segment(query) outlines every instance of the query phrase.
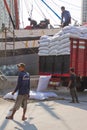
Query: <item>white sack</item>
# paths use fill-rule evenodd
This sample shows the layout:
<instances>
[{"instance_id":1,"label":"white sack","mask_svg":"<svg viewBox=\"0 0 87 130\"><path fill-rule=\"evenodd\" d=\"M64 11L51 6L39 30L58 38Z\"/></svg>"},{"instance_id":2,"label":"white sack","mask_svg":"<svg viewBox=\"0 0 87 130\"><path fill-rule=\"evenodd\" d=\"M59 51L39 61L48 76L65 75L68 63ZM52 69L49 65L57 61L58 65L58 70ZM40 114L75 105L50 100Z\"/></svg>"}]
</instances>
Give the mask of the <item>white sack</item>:
<instances>
[{"instance_id":1,"label":"white sack","mask_svg":"<svg viewBox=\"0 0 87 130\"><path fill-rule=\"evenodd\" d=\"M39 54L40 53L48 54L48 50L39 50Z\"/></svg>"},{"instance_id":2,"label":"white sack","mask_svg":"<svg viewBox=\"0 0 87 130\"><path fill-rule=\"evenodd\" d=\"M39 47L39 50L46 50L50 49L46 46L42 47Z\"/></svg>"},{"instance_id":3,"label":"white sack","mask_svg":"<svg viewBox=\"0 0 87 130\"><path fill-rule=\"evenodd\" d=\"M41 76L40 75L39 80L37 88L37 91L41 92L46 90L46 89L48 86L49 81L51 77L52 76Z\"/></svg>"},{"instance_id":4,"label":"white sack","mask_svg":"<svg viewBox=\"0 0 87 130\"><path fill-rule=\"evenodd\" d=\"M54 42L60 40L60 36L59 35L57 36L53 36L51 40L50 41Z\"/></svg>"},{"instance_id":5,"label":"white sack","mask_svg":"<svg viewBox=\"0 0 87 130\"><path fill-rule=\"evenodd\" d=\"M30 91L30 95L29 99L31 99L42 100L47 99L51 97L58 97L56 93L52 92L42 92ZM18 93L17 91L13 96L12 93L13 92L10 92L8 93L2 98L7 99L12 99L16 100Z\"/></svg>"},{"instance_id":6,"label":"white sack","mask_svg":"<svg viewBox=\"0 0 87 130\"><path fill-rule=\"evenodd\" d=\"M41 44L40 42L39 47L48 46L49 44L49 42L44 42L42 43Z\"/></svg>"},{"instance_id":7,"label":"white sack","mask_svg":"<svg viewBox=\"0 0 87 130\"><path fill-rule=\"evenodd\" d=\"M2 98L7 99L11 99L16 100L18 93L17 91L13 96L12 93L13 92L10 92L8 93Z\"/></svg>"},{"instance_id":8,"label":"white sack","mask_svg":"<svg viewBox=\"0 0 87 130\"><path fill-rule=\"evenodd\" d=\"M70 42L69 38L65 38L67 39L63 39L60 41L61 45L64 44L68 44L66 43Z\"/></svg>"},{"instance_id":9,"label":"white sack","mask_svg":"<svg viewBox=\"0 0 87 130\"><path fill-rule=\"evenodd\" d=\"M33 91L30 91L30 99L32 99L43 100L49 98L45 95L43 94L45 93Z\"/></svg>"},{"instance_id":10,"label":"white sack","mask_svg":"<svg viewBox=\"0 0 87 130\"><path fill-rule=\"evenodd\" d=\"M50 38L50 36L44 35L40 37L40 40L44 40Z\"/></svg>"},{"instance_id":11,"label":"white sack","mask_svg":"<svg viewBox=\"0 0 87 130\"><path fill-rule=\"evenodd\" d=\"M68 38L69 40L70 34L71 33L68 33L60 36L60 41Z\"/></svg>"},{"instance_id":12,"label":"white sack","mask_svg":"<svg viewBox=\"0 0 87 130\"><path fill-rule=\"evenodd\" d=\"M48 56L49 54L50 53L38 52L38 55L41 56Z\"/></svg>"},{"instance_id":13,"label":"white sack","mask_svg":"<svg viewBox=\"0 0 87 130\"><path fill-rule=\"evenodd\" d=\"M70 30L75 27L73 26L65 26L65 27L61 29L64 31Z\"/></svg>"},{"instance_id":14,"label":"white sack","mask_svg":"<svg viewBox=\"0 0 87 130\"><path fill-rule=\"evenodd\" d=\"M57 51L58 52L56 48L55 50L53 50L49 51L49 55L57 55Z\"/></svg>"},{"instance_id":15,"label":"white sack","mask_svg":"<svg viewBox=\"0 0 87 130\"><path fill-rule=\"evenodd\" d=\"M56 50L57 50L59 46L57 45L53 46L52 45L49 49L49 51Z\"/></svg>"},{"instance_id":16,"label":"white sack","mask_svg":"<svg viewBox=\"0 0 87 130\"><path fill-rule=\"evenodd\" d=\"M64 31L63 33L62 28L59 32L54 35L55 36L60 36L64 34Z\"/></svg>"},{"instance_id":17,"label":"white sack","mask_svg":"<svg viewBox=\"0 0 87 130\"><path fill-rule=\"evenodd\" d=\"M59 40L52 42L52 40L48 46L49 48L56 45L60 45L60 41Z\"/></svg>"}]
</instances>

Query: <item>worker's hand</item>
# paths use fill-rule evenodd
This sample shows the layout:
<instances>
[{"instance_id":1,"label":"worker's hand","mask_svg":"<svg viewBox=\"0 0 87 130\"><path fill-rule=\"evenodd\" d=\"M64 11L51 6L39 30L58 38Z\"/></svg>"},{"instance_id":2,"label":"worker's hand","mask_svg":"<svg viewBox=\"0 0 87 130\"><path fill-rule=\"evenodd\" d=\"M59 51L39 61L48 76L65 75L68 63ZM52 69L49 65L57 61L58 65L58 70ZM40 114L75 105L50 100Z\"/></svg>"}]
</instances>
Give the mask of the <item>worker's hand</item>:
<instances>
[{"instance_id":1,"label":"worker's hand","mask_svg":"<svg viewBox=\"0 0 87 130\"><path fill-rule=\"evenodd\" d=\"M12 94L13 96L15 92L13 90Z\"/></svg>"}]
</instances>

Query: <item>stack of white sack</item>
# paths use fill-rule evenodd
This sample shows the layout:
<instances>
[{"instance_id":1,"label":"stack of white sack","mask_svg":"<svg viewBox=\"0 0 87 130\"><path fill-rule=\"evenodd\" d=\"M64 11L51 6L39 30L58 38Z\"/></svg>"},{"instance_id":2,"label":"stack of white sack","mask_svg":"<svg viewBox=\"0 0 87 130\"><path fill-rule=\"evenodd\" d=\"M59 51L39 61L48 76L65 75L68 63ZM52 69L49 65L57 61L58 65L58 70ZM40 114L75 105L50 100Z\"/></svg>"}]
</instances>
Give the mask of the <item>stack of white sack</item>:
<instances>
[{"instance_id":1,"label":"stack of white sack","mask_svg":"<svg viewBox=\"0 0 87 130\"><path fill-rule=\"evenodd\" d=\"M49 50L49 46L48 46L50 42L50 39L51 37L45 35L41 37L39 41L39 50L38 55L48 55Z\"/></svg>"},{"instance_id":2,"label":"stack of white sack","mask_svg":"<svg viewBox=\"0 0 87 130\"><path fill-rule=\"evenodd\" d=\"M68 26L64 28L53 36L51 42L50 40L49 49L49 55L69 55L70 53L70 37L80 37L80 34L78 30L77 32L77 28L73 26ZM79 31L79 28L78 29Z\"/></svg>"},{"instance_id":3,"label":"stack of white sack","mask_svg":"<svg viewBox=\"0 0 87 130\"><path fill-rule=\"evenodd\" d=\"M52 97L57 98L58 97L56 93L52 92L45 92L47 91L43 92L31 91L30 90L30 95L29 99L42 100L43 100L47 99L51 97L52 99ZM13 95L12 96L12 92L7 93L6 96L5 94L3 98L6 99L12 100L16 100L17 98L18 92L17 92Z\"/></svg>"},{"instance_id":4,"label":"stack of white sack","mask_svg":"<svg viewBox=\"0 0 87 130\"><path fill-rule=\"evenodd\" d=\"M60 36L60 41L59 46L57 50L57 55L70 54L70 43L69 36L70 38L70 33L65 33L65 34Z\"/></svg>"},{"instance_id":5,"label":"stack of white sack","mask_svg":"<svg viewBox=\"0 0 87 130\"><path fill-rule=\"evenodd\" d=\"M67 26L62 29L52 37L50 39L48 42L47 46L48 48L48 55L67 55L65 54L69 55L70 53L70 37L79 38L83 38L87 39L87 28L86 28L83 26ZM45 53L44 55L46 55ZM46 49L46 46L45 47ZM40 56L40 53L39 54Z\"/></svg>"},{"instance_id":6,"label":"stack of white sack","mask_svg":"<svg viewBox=\"0 0 87 130\"><path fill-rule=\"evenodd\" d=\"M60 37L58 36L53 36L50 41L49 46L49 55L57 55L57 52L60 45Z\"/></svg>"},{"instance_id":7,"label":"stack of white sack","mask_svg":"<svg viewBox=\"0 0 87 130\"><path fill-rule=\"evenodd\" d=\"M31 99L42 100L47 99L51 97L58 97L56 93L48 91L46 91L46 90L48 86L49 81L51 77L52 76L40 76L39 79L38 85L36 91L30 91L30 95L29 99ZM6 99L11 99L16 100L18 93L17 91L13 96L12 93L13 92L10 92L6 94L6 96L5 94L3 98Z\"/></svg>"}]
</instances>

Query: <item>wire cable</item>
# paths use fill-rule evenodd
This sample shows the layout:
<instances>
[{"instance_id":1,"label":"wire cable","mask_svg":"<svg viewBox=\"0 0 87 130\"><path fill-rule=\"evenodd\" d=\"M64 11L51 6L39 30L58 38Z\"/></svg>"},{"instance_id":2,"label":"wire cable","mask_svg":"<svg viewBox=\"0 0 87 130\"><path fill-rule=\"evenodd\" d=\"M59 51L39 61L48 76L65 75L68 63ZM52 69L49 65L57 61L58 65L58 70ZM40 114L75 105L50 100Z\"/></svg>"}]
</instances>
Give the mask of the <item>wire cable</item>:
<instances>
[{"instance_id":1,"label":"wire cable","mask_svg":"<svg viewBox=\"0 0 87 130\"><path fill-rule=\"evenodd\" d=\"M30 0L28 5L28 2L25 0L24 1L25 5L28 13L30 17L32 16L33 6L33 1L31 4ZM31 6L29 7L29 4ZM32 9L28 9L30 8L31 8Z\"/></svg>"},{"instance_id":2,"label":"wire cable","mask_svg":"<svg viewBox=\"0 0 87 130\"><path fill-rule=\"evenodd\" d=\"M73 4L63 0L59 0L60 2L67 3L69 5L71 5L77 8L82 8L80 6ZM56 4L58 3L53 2Z\"/></svg>"},{"instance_id":3,"label":"wire cable","mask_svg":"<svg viewBox=\"0 0 87 130\"><path fill-rule=\"evenodd\" d=\"M39 5L37 4L36 0L35 1L35 3L42 14L46 19L46 17L44 13L41 9ZM38 3L39 3L39 2L38 1Z\"/></svg>"}]
</instances>

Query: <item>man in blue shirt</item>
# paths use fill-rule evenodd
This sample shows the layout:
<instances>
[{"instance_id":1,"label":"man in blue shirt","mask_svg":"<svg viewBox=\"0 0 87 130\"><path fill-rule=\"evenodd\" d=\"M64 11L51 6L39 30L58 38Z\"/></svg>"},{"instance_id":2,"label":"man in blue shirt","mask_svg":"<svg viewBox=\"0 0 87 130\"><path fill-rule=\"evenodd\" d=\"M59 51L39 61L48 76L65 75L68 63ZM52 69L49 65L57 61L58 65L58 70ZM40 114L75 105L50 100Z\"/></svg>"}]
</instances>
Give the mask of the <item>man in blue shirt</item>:
<instances>
[{"instance_id":1,"label":"man in blue shirt","mask_svg":"<svg viewBox=\"0 0 87 130\"><path fill-rule=\"evenodd\" d=\"M14 94L14 93L18 91L18 95L14 106L12 109L12 114L11 115L6 117L6 119L13 119L15 113L20 107L20 105L23 109L23 111L22 120L26 120L27 118L26 119L25 115L27 108L27 101L29 97L30 87L30 77L29 73L25 71L25 64L23 63L21 63L17 65L18 69L19 69L19 73L17 85L15 89L12 93L13 96Z\"/></svg>"},{"instance_id":2,"label":"man in blue shirt","mask_svg":"<svg viewBox=\"0 0 87 130\"><path fill-rule=\"evenodd\" d=\"M63 5L61 8L62 13L61 14L61 26L63 27L68 26L71 22L71 16L69 11L65 10L65 7Z\"/></svg>"}]
</instances>

